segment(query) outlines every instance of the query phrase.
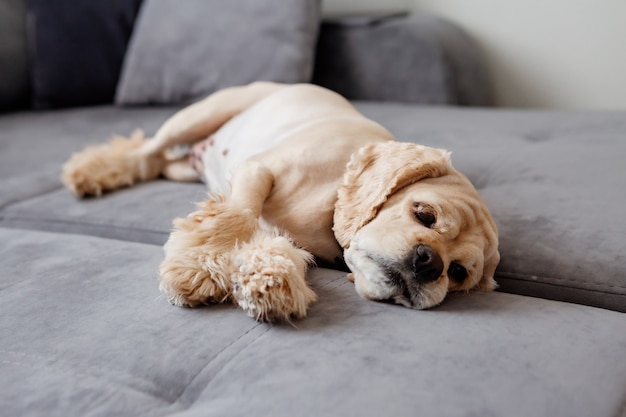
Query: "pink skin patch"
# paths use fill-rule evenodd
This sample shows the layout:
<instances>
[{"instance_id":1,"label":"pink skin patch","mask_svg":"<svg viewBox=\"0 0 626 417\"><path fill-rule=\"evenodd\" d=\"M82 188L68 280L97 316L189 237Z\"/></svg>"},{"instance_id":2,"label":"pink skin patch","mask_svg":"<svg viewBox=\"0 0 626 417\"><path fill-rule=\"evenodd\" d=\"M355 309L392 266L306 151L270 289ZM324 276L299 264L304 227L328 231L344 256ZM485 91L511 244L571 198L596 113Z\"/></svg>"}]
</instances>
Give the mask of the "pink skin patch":
<instances>
[{"instance_id":1,"label":"pink skin patch","mask_svg":"<svg viewBox=\"0 0 626 417\"><path fill-rule=\"evenodd\" d=\"M204 172L203 161L203 155L208 147L213 147L215 144L213 137L210 137L205 140L197 143L192 146L188 156L189 163L195 171L201 174ZM228 149L224 149L221 153L225 158L228 154Z\"/></svg>"},{"instance_id":2,"label":"pink skin patch","mask_svg":"<svg viewBox=\"0 0 626 417\"><path fill-rule=\"evenodd\" d=\"M193 145L189 153L188 158L189 163L196 172L202 174L204 170L203 166L202 157L208 145L209 146L213 146L215 141L211 137L206 140L197 143Z\"/></svg>"}]
</instances>

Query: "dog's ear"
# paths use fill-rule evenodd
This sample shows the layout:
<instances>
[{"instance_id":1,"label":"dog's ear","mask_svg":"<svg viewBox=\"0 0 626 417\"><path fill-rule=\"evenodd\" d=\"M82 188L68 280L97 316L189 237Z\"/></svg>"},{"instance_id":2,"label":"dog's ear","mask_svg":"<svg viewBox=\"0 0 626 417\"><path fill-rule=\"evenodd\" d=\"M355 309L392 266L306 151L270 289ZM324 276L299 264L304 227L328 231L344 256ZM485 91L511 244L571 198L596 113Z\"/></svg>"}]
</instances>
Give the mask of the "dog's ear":
<instances>
[{"instance_id":1,"label":"dog's ear","mask_svg":"<svg viewBox=\"0 0 626 417\"><path fill-rule=\"evenodd\" d=\"M485 261L483 269L483 275L481 279L477 285L476 284L476 289L482 291L492 291L496 289L498 285L494 278L495 270L499 262L500 258L499 252L496 249L495 252L488 257Z\"/></svg>"},{"instance_id":2,"label":"dog's ear","mask_svg":"<svg viewBox=\"0 0 626 417\"><path fill-rule=\"evenodd\" d=\"M338 191L338 198L335 208L333 229L337 240L343 248L347 248L351 240L356 232L374 218L389 196L404 187L425 178L439 177L448 174L453 170L451 166L449 152L442 150L409 143L404 143L389 141L365 146L353 154L350 161L347 165L342 185Z\"/></svg>"}]
</instances>

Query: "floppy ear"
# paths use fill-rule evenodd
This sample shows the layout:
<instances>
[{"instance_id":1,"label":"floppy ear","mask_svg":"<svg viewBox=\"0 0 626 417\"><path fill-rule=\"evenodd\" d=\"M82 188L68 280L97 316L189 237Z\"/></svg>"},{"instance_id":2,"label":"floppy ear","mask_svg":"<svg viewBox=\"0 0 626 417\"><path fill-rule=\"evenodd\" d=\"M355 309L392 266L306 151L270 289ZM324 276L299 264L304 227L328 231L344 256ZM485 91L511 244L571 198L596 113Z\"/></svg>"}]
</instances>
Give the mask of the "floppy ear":
<instances>
[{"instance_id":1,"label":"floppy ear","mask_svg":"<svg viewBox=\"0 0 626 417\"><path fill-rule=\"evenodd\" d=\"M483 271L483 275L480 280L476 287L477 290L484 291L492 291L498 288L498 285L494 278L495 270L499 262L500 258L499 252L497 250L485 260Z\"/></svg>"},{"instance_id":2,"label":"floppy ear","mask_svg":"<svg viewBox=\"0 0 626 417\"><path fill-rule=\"evenodd\" d=\"M351 156L351 161L347 164L342 185L338 191L338 199L335 205L333 229L337 240L343 248L347 248L352 238L359 230L376 216L380 208L390 196L401 188L425 178L432 178L446 175L452 171L449 152L442 150L409 143L389 141L370 145L361 148Z\"/></svg>"}]
</instances>

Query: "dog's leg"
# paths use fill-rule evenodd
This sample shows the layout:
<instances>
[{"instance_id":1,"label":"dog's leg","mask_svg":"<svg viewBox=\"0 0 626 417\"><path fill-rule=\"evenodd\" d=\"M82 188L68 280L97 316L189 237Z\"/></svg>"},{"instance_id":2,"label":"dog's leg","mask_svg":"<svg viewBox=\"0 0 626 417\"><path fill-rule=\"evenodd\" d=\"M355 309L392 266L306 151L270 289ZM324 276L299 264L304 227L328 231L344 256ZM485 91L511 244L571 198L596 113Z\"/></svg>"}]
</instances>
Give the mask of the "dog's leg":
<instances>
[{"instance_id":1,"label":"dog's leg","mask_svg":"<svg viewBox=\"0 0 626 417\"><path fill-rule=\"evenodd\" d=\"M115 137L108 143L103 145L91 146L78 153L73 154L71 158L64 164L61 179L66 188L79 197L90 195L100 196L103 192L133 185L139 181L146 181L156 178L164 166L165 160L159 154L148 157L139 154L138 152L147 142L141 131L136 131L129 138Z\"/></svg>"},{"instance_id":2,"label":"dog's leg","mask_svg":"<svg viewBox=\"0 0 626 417\"><path fill-rule=\"evenodd\" d=\"M198 209L185 218L174 219L174 228L165 246L165 258L160 266L160 289L173 305L193 307L202 304L229 300L232 290L230 278L234 271L230 253L237 242L249 240L258 227L258 219L248 210L230 205L220 200L209 200L198 204Z\"/></svg>"},{"instance_id":3,"label":"dog's leg","mask_svg":"<svg viewBox=\"0 0 626 417\"><path fill-rule=\"evenodd\" d=\"M265 200L271 191L274 179L270 170L255 162L247 162L233 173L232 192L228 200L210 200L199 205L199 209L186 218L174 220L174 229L165 247L166 256L160 267L160 287L173 305L190 306L232 299L250 315L260 320L286 320L303 317L309 304L315 300L315 295L305 282L306 269L312 257L309 253L294 246L287 237L261 229L258 221Z\"/></svg>"},{"instance_id":4,"label":"dog's leg","mask_svg":"<svg viewBox=\"0 0 626 417\"><path fill-rule=\"evenodd\" d=\"M231 87L215 92L204 99L185 108L175 114L160 127L152 140L147 143L141 152L150 155L159 154L169 148L177 145L192 144L206 138L217 130L229 120L273 92L285 87L284 84L265 82L258 82L243 86Z\"/></svg>"},{"instance_id":5,"label":"dog's leg","mask_svg":"<svg viewBox=\"0 0 626 417\"><path fill-rule=\"evenodd\" d=\"M77 196L93 195L100 196L103 192L133 185L137 182L155 179L160 175L167 175L173 171L168 170L169 162L165 154L166 150L177 145L192 144L212 134L231 118L248 108L261 99L284 86L276 83L259 82L245 86L228 88L217 92L200 101L181 110L165 122L152 139L147 139L139 132L132 135L129 139L117 137L107 144L89 147L81 152L75 153L63 167L62 180L65 186ZM170 179L177 179L178 169Z\"/></svg>"},{"instance_id":6,"label":"dog's leg","mask_svg":"<svg viewBox=\"0 0 626 417\"><path fill-rule=\"evenodd\" d=\"M165 246L165 258L160 267L160 288L172 304L180 306L194 306L207 303L224 301L232 295L231 277L235 274L235 267L232 261L232 253L237 244L249 241L259 227L258 219L260 215L263 202L271 190L273 179L270 171L256 164L247 164L233 175L233 193L227 202L222 198L208 200L199 204L197 210L186 217L173 220L174 228Z\"/></svg>"},{"instance_id":7,"label":"dog's leg","mask_svg":"<svg viewBox=\"0 0 626 417\"><path fill-rule=\"evenodd\" d=\"M167 161L162 170L163 176L168 179L179 182L196 182L200 180L200 176L199 171L195 169L190 163L187 157L183 157L172 161Z\"/></svg>"},{"instance_id":8,"label":"dog's leg","mask_svg":"<svg viewBox=\"0 0 626 417\"><path fill-rule=\"evenodd\" d=\"M316 300L316 295L308 286L305 280L306 271L313 258L311 254L295 246L290 239L274 231L267 231L259 226L250 240L241 240L231 253L234 273L231 278L233 286L232 293L234 301L250 316L262 321L287 320L305 317L308 306ZM257 218L261 215L264 201L270 194L274 179L270 170L255 162L248 162L233 173L232 192L229 200L232 205L249 208Z\"/></svg>"}]
</instances>

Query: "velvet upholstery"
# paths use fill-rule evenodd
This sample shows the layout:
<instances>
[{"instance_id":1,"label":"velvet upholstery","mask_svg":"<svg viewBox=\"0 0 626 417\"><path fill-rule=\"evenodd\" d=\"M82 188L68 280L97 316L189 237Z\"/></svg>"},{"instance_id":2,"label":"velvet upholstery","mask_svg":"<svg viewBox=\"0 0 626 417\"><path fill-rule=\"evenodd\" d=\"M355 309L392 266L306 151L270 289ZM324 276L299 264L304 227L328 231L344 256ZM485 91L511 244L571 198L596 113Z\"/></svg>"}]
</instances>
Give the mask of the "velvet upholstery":
<instances>
[{"instance_id":1,"label":"velvet upholstery","mask_svg":"<svg viewBox=\"0 0 626 417\"><path fill-rule=\"evenodd\" d=\"M162 257L161 247L85 236L0 229L0 240L11 243L0 264L0 354L0 400L4 415L37 416L229 416L262 415L287 416L353 415L526 416L618 416L626 384L626 322L622 313L501 293L474 293L452 297L437 310L419 312L392 305L361 300L342 272L321 269L310 271L308 278L321 299L311 308L310 317L293 327L258 324L229 304L192 309L172 307L157 291L155 267Z\"/></svg>"}]
</instances>

